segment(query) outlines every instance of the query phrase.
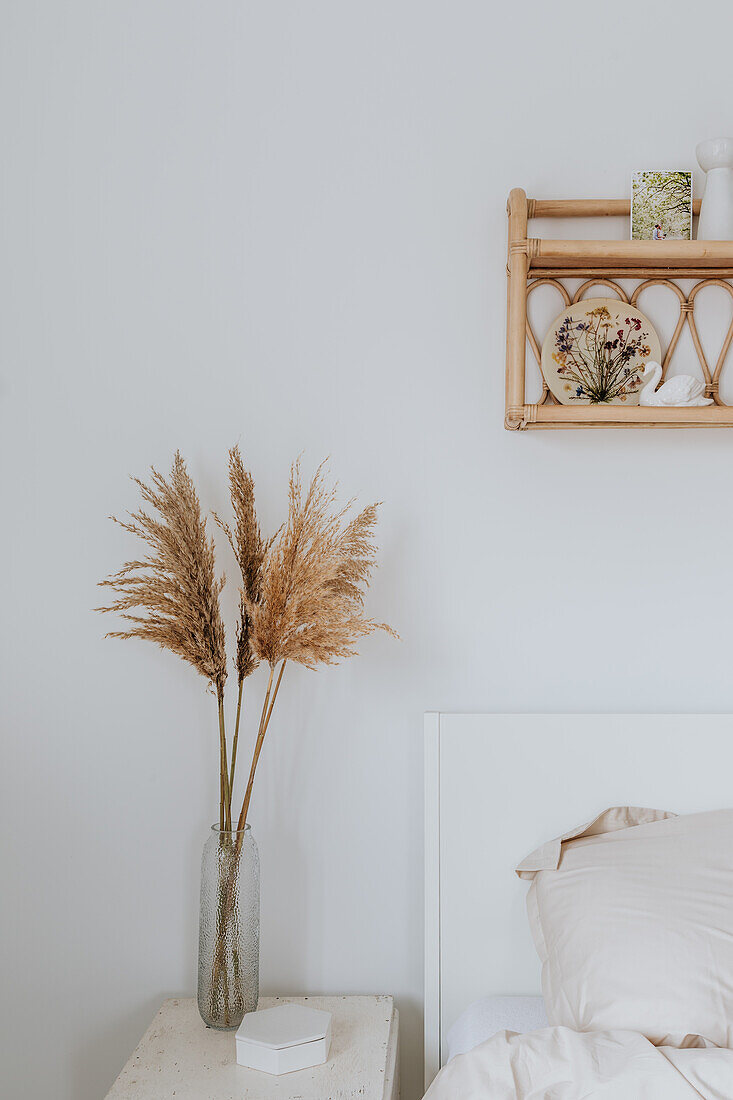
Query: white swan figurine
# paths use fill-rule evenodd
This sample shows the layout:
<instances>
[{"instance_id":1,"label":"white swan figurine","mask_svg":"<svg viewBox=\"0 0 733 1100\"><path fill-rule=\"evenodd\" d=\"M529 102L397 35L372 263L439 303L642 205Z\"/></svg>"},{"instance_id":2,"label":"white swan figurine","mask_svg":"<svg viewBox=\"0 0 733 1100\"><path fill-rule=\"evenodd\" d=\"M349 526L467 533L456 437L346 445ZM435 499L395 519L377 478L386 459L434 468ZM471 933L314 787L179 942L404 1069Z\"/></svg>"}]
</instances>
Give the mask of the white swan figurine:
<instances>
[{"instance_id":1,"label":"white swan figurine","mask_svg":"<svg viewBox=\"0 0 733 1100\"><path fill-rule=\"evenodd\" d=\"M640 391L639 400L640 406L673 406L682 407L711 405L713 400L704 396L705 385L693 376L683 375L674 376L665 381L657 391L656 387L662 375L662 368L660 364L650 360L644 368L644 385Z\"/></svg>"}]
</instances>

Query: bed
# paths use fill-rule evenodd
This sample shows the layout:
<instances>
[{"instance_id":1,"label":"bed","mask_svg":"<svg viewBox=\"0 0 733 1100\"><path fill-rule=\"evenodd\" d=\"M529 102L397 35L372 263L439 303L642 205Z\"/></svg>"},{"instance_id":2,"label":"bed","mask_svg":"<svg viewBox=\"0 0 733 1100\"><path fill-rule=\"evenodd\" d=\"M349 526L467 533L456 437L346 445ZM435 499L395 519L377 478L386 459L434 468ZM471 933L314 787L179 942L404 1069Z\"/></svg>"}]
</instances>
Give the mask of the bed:
<instances>
[{"instance_id":1,"label":"bed","mask_svg":"<svg viewBox=\"0 0 733 1100\"><path fill-rule=\"evenodd\" d=\"M514 868L535 846L612 805L654 806L688 814L729 806L733 757L733 715L466 715L429 713L425 719L425 1088L448 1059L449 1035L455 1052L483 1035L477 1013L488 1020L483 1029L489 1031L502 1016L495 1001L487 1006L486 997L524 997L525 1022L541 1021L540 967L525 913L527 886L514 875Z\"/></svg>"}]
</instances>

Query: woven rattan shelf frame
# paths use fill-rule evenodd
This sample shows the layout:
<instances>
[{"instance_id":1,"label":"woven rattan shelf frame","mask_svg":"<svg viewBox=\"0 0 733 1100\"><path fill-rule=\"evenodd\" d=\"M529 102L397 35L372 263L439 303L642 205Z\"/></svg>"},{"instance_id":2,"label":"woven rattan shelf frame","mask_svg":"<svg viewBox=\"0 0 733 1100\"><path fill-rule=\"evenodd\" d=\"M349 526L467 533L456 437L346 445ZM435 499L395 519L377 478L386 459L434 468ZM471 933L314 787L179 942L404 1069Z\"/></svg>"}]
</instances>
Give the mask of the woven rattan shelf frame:
<instances>
[{"instance_id":1,"label":"woven rattan shelf frame","mask_svg":"<svg viewBox=\"0 0 733 1100\"><path fill-rule=\"evenodd\" d=\"M733 408L724 404L719 396L720 380L733 338L732 319L716 362L711 369L702 347L694 317L695 299L703 287L720 286L733 298L733 242L673 241L546 240L527 236L529 218L611 217L630 216L629 203L624 200L529 200L523 190L514 188L509 197L508 289L505 427L510 430L604 427L733 427ZM526 354L528 346L540 367L541 347L527 319L527 302L535 288L552 284L567 305L579 301L592 286L609 287L624 301L634 306L642 292L652 285L665 286L679 301L679 317L662 362L664 377L685 325L689 327L708 395L714 400L714 405L685 408L628 407L612 405L565 406L555 403L544 382L539 402L528 404L525 399ZM583 278L583 283L572 295L561 280ZM617 279L634 279L638 283L629 297ZM691 291L683 291L675 280L694 280Z\"/></svg>"}]
</instances>

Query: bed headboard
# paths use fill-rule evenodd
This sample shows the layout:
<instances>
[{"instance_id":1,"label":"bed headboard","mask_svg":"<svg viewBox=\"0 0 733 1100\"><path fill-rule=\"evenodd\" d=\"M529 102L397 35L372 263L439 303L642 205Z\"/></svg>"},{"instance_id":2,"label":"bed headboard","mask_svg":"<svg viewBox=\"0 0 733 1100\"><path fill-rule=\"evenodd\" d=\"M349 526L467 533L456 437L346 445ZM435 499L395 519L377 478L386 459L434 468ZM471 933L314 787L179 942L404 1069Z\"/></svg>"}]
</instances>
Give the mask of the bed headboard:
<instances>
[{"instance_id":1,"label":"bed headboard","mask_svg":"<svg viewBox=\"0 0 733 1100\"><path fill-rule=\"evenodd\" d=\"M429 713L425 717L425 1072L426 1087L442 1064L447 1030L467 1006L484 995L540 994L540 969L525 916L526 885L513 874L513 867L539 844L615 805L642 805L685 813L733 806L733 715L568 715L506 714L468 715Z\"/></svg>"}]
</instances>

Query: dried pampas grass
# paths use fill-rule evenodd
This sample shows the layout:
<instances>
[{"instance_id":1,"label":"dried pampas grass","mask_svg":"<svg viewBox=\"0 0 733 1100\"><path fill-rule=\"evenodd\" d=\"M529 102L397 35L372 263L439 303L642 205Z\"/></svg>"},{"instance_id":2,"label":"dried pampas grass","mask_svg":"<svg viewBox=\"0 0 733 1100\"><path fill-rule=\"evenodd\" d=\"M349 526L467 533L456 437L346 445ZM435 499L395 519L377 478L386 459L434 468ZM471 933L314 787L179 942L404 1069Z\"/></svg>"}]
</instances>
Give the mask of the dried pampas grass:
<instances>
[{"instance_id":1,"label":"dried pampas grass","mask_svg":"<svg viewBox=\"0 0 733 1100\"><path fill-rule=\"evenodd\" d=\"M214 518L225 534L239 565L242 580L236 641L236 654L235 663L240 684L257 666L258 660L253 654L250 643L250 618L246 607L259 603L262 583L262 567L270 543L263 540L255 510L253 477L244 468L239 449L236 445L229 451L229 475L230 495L234 519L234 530L214 512Z\"/></svg>"},{"instance_id":2,"label":"dried pampas grass","mask_svg":"<svg viewBox=\"0 0 733 1100\"><path fill-rule=\"evenodd\" d=\"M328 487L324 463L320 466L304 494L299 460L291 467L287 523L269 540L263 539L255 511L254 483L236 446L229 451L229 485L234 522L232 526L215 514L237 560L241 576L235 659L239 690L231 762L228 758L224 713L224 691L227 674L225 635L219 601L225 578L216 576L214 544L208 534L195 488L181 456L177 451L168 480L152 468L150 484L134 478L143 499L158 515L141 510L130 515L129 522L114 521L148 545L151 552L146 558L129 562L101 584L114 590L118 598L99 611L119 613L130 626L107 636L148 639L183 658L212 684L218 704L220 773L220 829L232 829L232 803L244 681L263 660L270 668L248 780L237 827L240 831L246 823L257 765L287 661L313 668L355 655L357 640L380 629L397 638L391 628L364 615L364 599L377 558L374 537L378 507L374 503L351 517L353 502L338 508L335 487Z\"/></svg>"},{"instance_id":3,"label":"dried pampas grass","mask_svg":"<svg viewBox=\"0 0 733 1100\"><path fill-rule=\"evenodd\" d=\"M304 497L299 460L291 467L288 522L267 553L260 597L257 601L244 600L252 626L252 646L255 656L274 667L280 661L291 660L312 668L319 664L330 664L355 654L354 642L359 638L381 629L393 634L391 628L366 617L363 612L364 594L374 568L377 550L373 537L377 516L377 504L370 505L346 523L352 502L341 509L336 509L336 489L326 485L324 463L319 467Z\"/></svg>"},{"instance_id":4,"label":"dried pampas grass","mask_svg":"<svg viewBox=\"0 0 733 1100\"><path fill-rule=\"evenodd\" d=\"M256 602L242 594L251 624L251 647L256 658L269 662L270 673L249 777L239 821L240 829L246 822L257 765L286 664L290 660L314 669L318 664L331 664L355 654L355 641L379 629L398 637L390 627L364 616L364 595L376 563L377 548L373 538L377 517L377 504L372 504L347 521L353 502L340 509L336 505L336 488L326 485L325 462L319 466L304 497L299 459L291 466L288 520L267 551L263 565L261 593ZM280 666L273 690L274 672L279 662Z\"/></svg>"},{"instance_id":5,"label":"dried pampas grass","mask_svg":"<svg viewBox=\"0 0 733 1100\"><path fill-rule=\"evenodd\" d=\"M216 579L214 544L208 536L196 491L181 454L177 451L168 481L153 467L149 485L134 477L144 502L154 508L160 518L156 518L141 510L131 514L128 523L112 517L113 521L148 545L152 551L145 559L127 562L118 572L101 582L101 586L111 588L119 597L108 606L96 609L103 612L116 612L132 626L125 630L112 632L106 637L147 639L184 659L213 685L218 697L223 697L227 671L224 625L221 616L219 596L224 585L224 577ZM145 612L141 615L132 613L137 607Z\"/></svg>"},{"instance_id":6,"label":"dried pampas grass","mask_svg":"<svg viewBox=\"0 0 733 1100\"><path fill-rule=\"evenodd\" d=\"M237 626L235 663L238 680L237 706L229 778L230 803L234 784L241 717L244 681L255 669L260 662L251 649L251 621L248 608L257 604L261 595L263 563L272 540L263 541L255 510L254 483L252 476L244 467L238 445L229 450L229 476L230 496L234 518L234 530L214 512L214 518L225 534L239 566L242 583L240 590L239 615Z\"/></svg>"},{"instance_id":7,"label":"dried pampas grass","mask_svg":"<svg viewBox=\"0 0 733 1100\"><path fill-rule=\"evenodd\" d=\"M231 800L224 720L224 688L227 676L225 637L219 598L225 582L224 577L216 579L214 542L208 536L196 491L180 452L176 452L169 480L152 467L150 486L134 477L144 501L158 512L159 520L141 510L130 515L130 522L114 521L148 545L153 552L145 558L126 563L121 570L100 583L118 593L118 599L98 611L120 613L123 619L133 624L128 630L109 633L107 637L147 639L182 657L212 684L217 697L220 765L220 828L231 827ZM144 615L130 613L137 608L144 610Z\"/></svg>"}]
</instances>

